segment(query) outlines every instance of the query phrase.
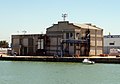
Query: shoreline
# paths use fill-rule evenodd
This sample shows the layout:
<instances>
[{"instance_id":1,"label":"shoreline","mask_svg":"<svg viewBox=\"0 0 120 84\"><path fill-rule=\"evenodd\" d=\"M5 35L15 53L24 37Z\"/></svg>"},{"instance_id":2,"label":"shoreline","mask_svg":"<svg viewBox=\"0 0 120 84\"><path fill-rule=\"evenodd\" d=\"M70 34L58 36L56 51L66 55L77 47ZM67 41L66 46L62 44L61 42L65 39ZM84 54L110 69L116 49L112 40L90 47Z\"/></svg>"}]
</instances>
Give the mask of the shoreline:
<instances>
[{"instance_id":1,"label":"shoreline","mask_svg":"<svg viewBox=\"0 0 120 84\"><path fill-rule=\"evenodd\" d=\"M5 61L31 61L46 62L77 62L82 63L82 61L86 58L87 58L92 61L95 61L95 63L109 63L120 64L120 57L113 56L103 57L98 56L97 58L97 56L91 57L85 57L87 56L81 57L60 57L46 56L2 56L1 58L0 56L0 60Z\"/></svg>"}]
</instances>

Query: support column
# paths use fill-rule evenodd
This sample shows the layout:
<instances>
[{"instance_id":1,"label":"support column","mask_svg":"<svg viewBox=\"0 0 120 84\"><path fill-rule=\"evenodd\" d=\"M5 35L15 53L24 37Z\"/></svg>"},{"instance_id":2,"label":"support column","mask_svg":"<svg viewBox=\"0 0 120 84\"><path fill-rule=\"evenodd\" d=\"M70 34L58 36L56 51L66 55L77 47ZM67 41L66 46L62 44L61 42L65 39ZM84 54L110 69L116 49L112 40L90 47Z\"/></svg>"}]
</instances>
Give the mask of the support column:
<instances>
[{"instance_id":1,"label":"support column","mask_svg":"<svg viewBox=\"0 0 120 84\"><path fill-rule=\"evenodd\" d=\"M97 54L97 30L95 30L95 57Z\"/></svg>"}]
</instances>

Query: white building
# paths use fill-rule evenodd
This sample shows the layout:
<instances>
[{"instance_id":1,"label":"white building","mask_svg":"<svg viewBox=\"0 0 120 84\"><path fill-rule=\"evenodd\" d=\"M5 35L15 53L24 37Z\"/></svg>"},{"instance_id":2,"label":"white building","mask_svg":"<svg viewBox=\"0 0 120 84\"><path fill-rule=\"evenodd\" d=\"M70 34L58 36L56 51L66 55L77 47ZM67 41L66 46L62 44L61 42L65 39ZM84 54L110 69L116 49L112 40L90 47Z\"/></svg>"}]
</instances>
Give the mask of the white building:
<instances>
[{"instance_id":1,"label":"white building","mask_svg":"<svg viewBox=\"0 0 120 84\"><path fill-rule=\"evenodd\" d=\"M104 38L104 54L109 54L110 53L110 49L114 49L112 48L116 49L120 49L120 35L105 35Z\"/></svg>"}]
</instances>

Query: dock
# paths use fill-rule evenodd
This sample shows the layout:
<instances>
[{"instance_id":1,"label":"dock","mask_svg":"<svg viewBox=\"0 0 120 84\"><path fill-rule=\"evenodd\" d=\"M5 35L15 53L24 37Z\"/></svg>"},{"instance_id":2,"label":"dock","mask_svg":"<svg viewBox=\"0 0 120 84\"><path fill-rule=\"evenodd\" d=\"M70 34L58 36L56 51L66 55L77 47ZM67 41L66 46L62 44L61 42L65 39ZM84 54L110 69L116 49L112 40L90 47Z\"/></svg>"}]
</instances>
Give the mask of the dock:
<instances>
[{"instance_id":1,"label":"dock","mask_svg":"<svg viewBox=\"0 0 120 84\"><path fill-rule=\"evenodd\" d=\"M85 57L87 56L81 57L61 57L47 56L4 56L0 57L1 62L2 60L5 61L31 61L46 62L77 62L81 63L85 58L87 58L92 61L95 61L95 63L111 63L120 64L120 57L112 56L103 57L97 56Z\"/></svg>"}]
</instances>

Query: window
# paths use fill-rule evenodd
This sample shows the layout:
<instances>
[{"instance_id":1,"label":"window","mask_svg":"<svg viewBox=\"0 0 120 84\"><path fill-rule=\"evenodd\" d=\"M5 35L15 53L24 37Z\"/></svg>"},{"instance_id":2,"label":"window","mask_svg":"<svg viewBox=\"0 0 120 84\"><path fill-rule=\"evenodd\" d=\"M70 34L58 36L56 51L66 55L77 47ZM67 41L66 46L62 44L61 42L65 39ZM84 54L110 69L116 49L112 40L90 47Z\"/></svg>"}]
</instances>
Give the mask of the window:
<instances>
[{"instance_id":1,"label":"window","mask_svg":"<svg viewBox=\"0 0 120 84\"><path fill-rule=\"evenodd\" d=\"M79 46L78 42L77 45L78 46Z\"/></svg>"},{"instance_id":2,"label":"window","mask_svg":"<svg viewBox=\"0 0 120 84\"><path fill-rule=\"evenodd\" d=\"M73 37L73 33L70 33L70 37Z\"/></svg>"},{"instance_id":3,"label":"window","mask_svg":"<svg viewBox=\"0 0 120 84\"><path fill-rule=\"evenodd\" d=\"M66 33L66 39L69 39L69 33Z\"/></svg>"},{"instance_id":4,"label":"window","mask_svg":"<svg viewBox=\"0 0 120 84\"><path fill-rule=\"evenodd\" d=\"M73 43L70 43L70 46L73 46Z\"/></svg>"},{"instance_id":5,"label":"window","mask_svg":"<svg viewBox=\"0 0 120 84\"><path fill-rule=\"evenodd\" d=\"M76 36L79 36L79 33L76 33Z\"/></svg>"},{"instance_id":6,"label":"window","mask_svg":"<svg viewBox=\"0 0 120 84\"><path fill-rule=\"evenodd\" d=\"M109 45L114 45L114 43L109 43Z\"/></svg>"},{"instance_id":7,"label":"window","mask_svg":"<svg viewBox=\"0 0 120 84\"><path fill-rule=\"evenodd\" d=\"M111 36L111 38L114 38L114 36Z\"/></svg>"},{"instance_id":8,"label":"window","mask_svg":"<svg viewBox=\"0 0 120 84\"><path fill-rule=\"evenodd\" d=\"M76 33L76 37L79 37L79 33Z\"/></svg>"}]
</instances>

